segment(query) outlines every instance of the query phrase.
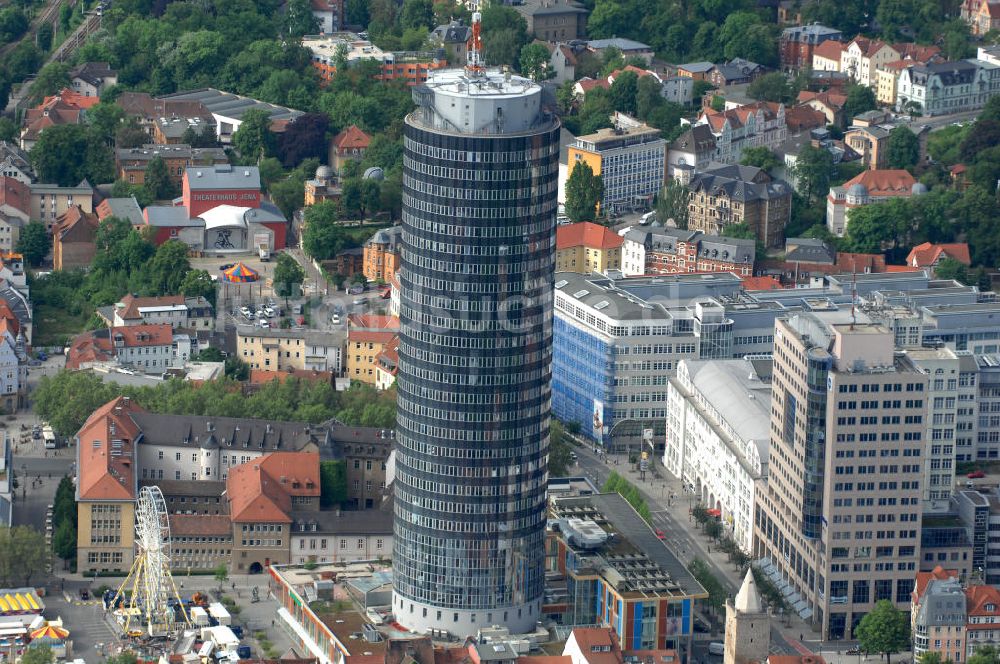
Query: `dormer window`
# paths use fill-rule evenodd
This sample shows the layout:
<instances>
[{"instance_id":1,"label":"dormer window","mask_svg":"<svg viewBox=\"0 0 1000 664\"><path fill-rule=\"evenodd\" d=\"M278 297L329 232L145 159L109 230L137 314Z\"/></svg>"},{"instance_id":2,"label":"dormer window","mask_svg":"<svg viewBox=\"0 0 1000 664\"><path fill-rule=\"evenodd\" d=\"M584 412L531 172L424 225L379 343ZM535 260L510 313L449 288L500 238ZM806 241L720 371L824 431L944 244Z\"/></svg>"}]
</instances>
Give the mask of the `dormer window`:
<instances>
[{"instance_id":1,"label":"dormer window","mask_svg":"<svg viewBox=\"0 0 1000 664\"><path fill-rule=\"evenodd\" d=\"M989 603L985 605L985 610L989 612L993 612L996 611L996 605L991 603Z\"/></svg>"}]
</instances>

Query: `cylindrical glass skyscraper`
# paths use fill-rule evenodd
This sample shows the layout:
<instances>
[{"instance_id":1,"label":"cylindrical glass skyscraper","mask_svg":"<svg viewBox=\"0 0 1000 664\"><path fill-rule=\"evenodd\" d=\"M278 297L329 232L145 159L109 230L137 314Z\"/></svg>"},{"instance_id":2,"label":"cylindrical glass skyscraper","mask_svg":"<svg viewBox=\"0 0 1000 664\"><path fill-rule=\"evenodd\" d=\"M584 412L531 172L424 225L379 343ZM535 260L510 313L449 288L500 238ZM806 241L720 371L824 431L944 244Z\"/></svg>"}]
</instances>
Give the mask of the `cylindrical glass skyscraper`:
<instances>
[{"instance_id":1,"label":"cylindrical glass skyscraper","mask_svg":"<svg viewBox=\"0 0 1000 664\"><path fill-rule=\"evenodd\" d=\"M539 617L544 583L544 546L552 336L552 290L559 139L559 120L542 110L540 86L519 77L469 68L435 72L426 84L413 90L419 108L406 118L405 132L397 435L394 480L394 612L398 623L421 633L434 628L462 637L492 625L504 625L517 634L532 630Z\"/></svg>"}]
</instances>

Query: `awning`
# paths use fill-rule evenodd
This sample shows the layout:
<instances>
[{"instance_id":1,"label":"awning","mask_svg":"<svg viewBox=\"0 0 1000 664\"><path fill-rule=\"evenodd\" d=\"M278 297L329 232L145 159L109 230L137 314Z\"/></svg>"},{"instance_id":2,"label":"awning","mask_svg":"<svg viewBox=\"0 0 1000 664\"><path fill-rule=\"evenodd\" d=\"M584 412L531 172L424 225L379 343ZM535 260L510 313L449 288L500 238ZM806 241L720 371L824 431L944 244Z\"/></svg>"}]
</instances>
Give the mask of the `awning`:
<instances>
[{"instance_id":1,"label":"awning","mask_svg":"<svg viewBox=\"0 0 1000 664\"><path fill-rule=\"evenodd\" d=\"M717 509L711 509L707 510L707 515L714 517L721 517L721 511Z\"/></svg>"},{"instance_id":2,"label":"awning","mask_svg":"<svg viewBox=\"0 0 1000 664\"><path fill-rule=\"evenodd\" d=\"M807 620L813 615L813 612L809 607L799 612L800 619Z\"/></svg>"},{"instance_id":3,"label":"awning","mask_svg":"<svg viewBox=\"0 0 1000 664\"><path fill-rule=\"evenodd\" d=\"M800 613L808 607L806 600L800 600L793 605L793 609L794 609L796 613Z\"/></svg>"}]
</instances>

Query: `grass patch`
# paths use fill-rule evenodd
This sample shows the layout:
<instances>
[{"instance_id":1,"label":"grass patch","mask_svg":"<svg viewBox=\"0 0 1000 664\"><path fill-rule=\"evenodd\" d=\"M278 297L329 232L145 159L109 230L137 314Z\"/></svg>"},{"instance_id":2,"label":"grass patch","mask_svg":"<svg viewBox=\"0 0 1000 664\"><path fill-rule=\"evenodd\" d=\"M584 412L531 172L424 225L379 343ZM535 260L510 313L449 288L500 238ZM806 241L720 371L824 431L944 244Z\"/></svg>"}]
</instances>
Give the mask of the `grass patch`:
<instances>
[{"instance_id":1,"label":"grass patch","mask_svg":"<svg viewBox=\"0 0 1000 664\"><path fill-rule=\"evenodd\" d=\"M86 311L74 316L63 309L40 303L35 306L32 344L37 347L52 346L65 346L71 338L85 329L90 316Z\"/></svg>"}]
</instances>

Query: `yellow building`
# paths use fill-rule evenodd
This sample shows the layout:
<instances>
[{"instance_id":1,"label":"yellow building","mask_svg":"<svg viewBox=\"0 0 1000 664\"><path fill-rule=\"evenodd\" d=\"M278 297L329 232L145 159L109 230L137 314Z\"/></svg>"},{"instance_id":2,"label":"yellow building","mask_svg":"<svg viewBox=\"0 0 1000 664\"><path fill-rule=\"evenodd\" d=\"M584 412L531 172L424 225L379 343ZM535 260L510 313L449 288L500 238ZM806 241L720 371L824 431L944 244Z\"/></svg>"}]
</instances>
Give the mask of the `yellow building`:
<instances>
[{"instance_id":1,"label":"yellow building","mask_svg":"<svg viewBox=\"0 0 1000 664\"><path fill-rule=\"evenodd\" d=\"M590 222L581 222L557 227L556 240L557 247L556 258L556 272L566 271L587 274L594 272L605 272L609 270L620 270L622 253L623 238L609 228Z\"/></svg>"},{"instance_id":2,"label":"yellow building","mask_svg":"<svg viewBox=\"0 0 1000 664\"><path fill-rule=\"evenodd\" d=\"M76 496L78 513L77 546L78 571L115 572L127 573L134 559L134 542L136 486L135 470L132 463L134 447L141 432L128 414L139 409L128 397L119 397L100 408L91 415L77 434L78 460L79 464Z\"/></svg>"},{"instance_id":3,"label":"yellow building","mask_svg":"<svg viewBox=\"0 0 1000 664\"><path fill-rule=\"evenodd\" d=\"M399 323L396 317L371 314L353 314L348 317L348 326L346 368L346 376L350 379L373 385L378 385L378 357L387 347L392 346L399 332Z\"/></svg>"},{"instance_id":4,"label":"yellow building","mask_svg":"<svg viewBox=\"0 0 1000 664\"><path fill-rule=\"evenodd\" d=\"M902 69L913 64L911 61L905 61L901 60L882 65L876 71L875 89L876 99L878 103L886 106L895 107L898 80Z\"/></svg>"},{"instance_id":5,"label":"yellow building","mask_svg":"<svg viewBox=\"0 0 1000 664\"><path fill-rule=\"evenodd\" d=\"M323 332L319 330L265 328L242 326L237 328L237 355L254 370L279 371L301 370L314 371L330 371L338 376L343 369L343 355L344 337L342 332Z\"/></svg>"},{"instance_id":6,"label":"yellow building","mask_svg":"<svg viewBox=\"0 0 1000 664\"><path fill-rule=\"evenodd\" d=\"M604 194L600 203L600 208L611 213L632 210L638 208L647 209L664 185L666 161L666 144L658 130L624 116L616 116L617 126L579 137L568 147L566 177L570 178L577 163L586 163L596 175L601 175L604 188Z\"/></svg>"}]
</instances>

